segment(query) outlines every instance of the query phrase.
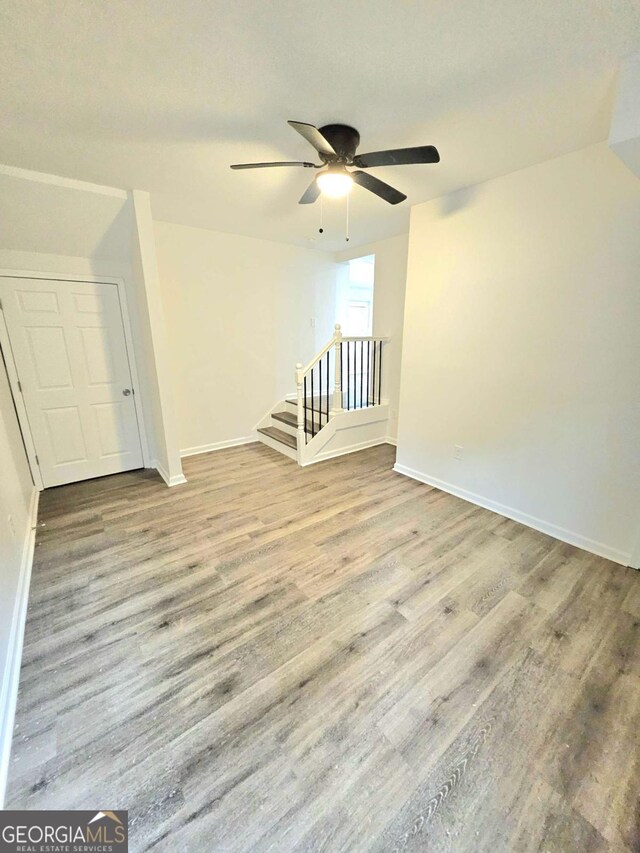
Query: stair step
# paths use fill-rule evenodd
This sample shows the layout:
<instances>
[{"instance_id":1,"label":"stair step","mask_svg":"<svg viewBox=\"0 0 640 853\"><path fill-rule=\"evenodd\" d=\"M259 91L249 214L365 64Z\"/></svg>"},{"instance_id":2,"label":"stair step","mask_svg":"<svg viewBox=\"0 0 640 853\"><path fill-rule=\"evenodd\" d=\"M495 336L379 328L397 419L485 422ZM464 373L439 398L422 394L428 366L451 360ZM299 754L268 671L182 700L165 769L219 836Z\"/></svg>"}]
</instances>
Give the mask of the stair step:
<instances>
[{"instance_id":1,"label":"stair step","mask_svg":"<svg viewBox=\"0 0 640 853\"><path fill-rule=\"evenodd\" d=\"M361 399L359 389L350 392L349 398L347 398L347 393L343 391L342 398L343 410L354 409L367 408L367 390L363 388L363 394ZM318 412L325 413L327 409L327 399L326 395L319 397L314 395L313 398L307 396L307 412L309 413L313 407L314 412ZM285 400L286 404L290 406L293 410L297 409L297 400ZM377 400L372 398L369 401L369 406L377 405ZM332 409L332 397L329 400L329 409Z\"/></svg>"},{"instance_id":2,"label":"stair step","mask_svg":"<svg viewBox=\"0 0 640 853\"><path fill-rule=\"evenodd\" d=\"M272 419L279 421L297 430L297 413L283 411L271 414ZM315 416L313 425L309 417L307 420L307 432L315 431L316 432L320 430L319 418ZM326 411L322 410L322 426L326 425ZM308 408L308 414L311 412Z\"/></svg>"},{"instance_id":3,"label":"stair step","mask_svg":"<svg viewBox=\"0 0 640 853\"><path fill-rule=\"evenodd\" d=\"M264 428L259 428L257 431L269 437L270 438L295 449L297 448L297 442L296 437L289 434L275 427L266 427Z\"/></svg>"},{"instance_id":4,"label":"stair step","mask_svg":"<svg viewBox=\"0 0 640 853\"><path fill-rule=\"evenodd\" d=\"M281 411L283 412L272 413L271 417L276 420L278 420L290 426L297 428L297 416L292 412Z\"/></svg>"},{"instance_id":5,"label":"stair step","mask_svg":"<svg viewBox=\"0 0 640 853\"><path fill-rule=\"evenodd\" d=\"M326 409L327 403L327 398L324 394L322 397L315 395L312 399L309 395L307 398L307 407L310 408L313 400L313 408L318 408L321 404L323 409ZM289 405L297 409L297 399L287 400L285 402ZM332 398L331 396L329 399L329 407L331 406Z\"/></svg>"}]
</instances>

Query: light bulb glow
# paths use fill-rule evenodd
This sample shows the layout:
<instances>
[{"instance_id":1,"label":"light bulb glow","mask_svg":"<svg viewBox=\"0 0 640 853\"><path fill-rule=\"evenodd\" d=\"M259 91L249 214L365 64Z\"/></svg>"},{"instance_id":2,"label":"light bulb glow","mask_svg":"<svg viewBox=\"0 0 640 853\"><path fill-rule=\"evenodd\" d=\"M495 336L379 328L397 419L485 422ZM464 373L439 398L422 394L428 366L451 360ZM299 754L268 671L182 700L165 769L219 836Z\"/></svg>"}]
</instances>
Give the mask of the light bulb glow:
<instances>
[{"instance_id":1,"label":"light bulb glow","mask_svg":"<svg viewBox=\"0 0 640 853\"><path fill-rule=\"evenodd\" d=\"M345 171L329 171L321 173L317 177L317 182L322 193L326 196L333 198L339 198L345 196L351 191L353 184L353 178Z\"/></svg>"}]
</instances>

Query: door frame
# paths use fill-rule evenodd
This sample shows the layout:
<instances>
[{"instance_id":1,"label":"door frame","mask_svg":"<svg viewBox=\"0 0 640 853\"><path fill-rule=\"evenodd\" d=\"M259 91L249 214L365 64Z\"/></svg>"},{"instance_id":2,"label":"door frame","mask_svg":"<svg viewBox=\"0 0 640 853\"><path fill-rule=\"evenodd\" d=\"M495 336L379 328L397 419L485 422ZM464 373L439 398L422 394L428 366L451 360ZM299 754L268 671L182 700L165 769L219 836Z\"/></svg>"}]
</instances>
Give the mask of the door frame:
<instances>
[{"instance_id":1,"label":"door frame","mask_svg":"<svg viewBox=\"0 0 640 853\"><path fill-rule=\"evenodd\" d=\"M132 379L134 404L144 467L151 467L146 430L139 391L140 385L133 344L133 338L126 294L126 283L123 278L86 275L74 275L23 270L13 270L0 268L0 279L9 278L18 278L75 283L109 284L116 286L119 300L121 317L123 325L126 352ZM23 438L28 461L35 487L40 491L45 489L38 464L35 446L22 394L19 387L19 378L10 342L4 311L0 309L0 344L5 361L11 390Z\"/></svg>"},{"instance_id":2,"label":"door frame","mask_svg":"<svg viewBox=\"0 0 640 853\"><path fill-rule=\"evenodd\" d=\"M636 537L635 546L632 550L631 555L629 566L634 569L640 570L640 530Z\"/></svg>"}]
</instances>

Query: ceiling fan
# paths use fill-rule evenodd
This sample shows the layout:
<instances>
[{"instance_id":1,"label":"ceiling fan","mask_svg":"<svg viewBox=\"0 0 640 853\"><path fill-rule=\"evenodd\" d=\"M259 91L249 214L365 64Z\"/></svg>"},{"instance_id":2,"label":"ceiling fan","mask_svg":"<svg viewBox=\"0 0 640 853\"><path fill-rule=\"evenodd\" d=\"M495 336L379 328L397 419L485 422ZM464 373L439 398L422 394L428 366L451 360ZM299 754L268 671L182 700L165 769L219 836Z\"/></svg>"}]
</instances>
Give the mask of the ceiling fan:
<instances>
[{"instance_id":1,"label":"ceiling fan","mask_svg":"<svg viewBox=\"0 0 640 853\"><path fill-rule=\"evenodd\" d=\"M332 124L317 128L310 124L290 120L288 124L304 137L316 150L321 160L321 164L303 161L274 162L230 165L232 169L245 169L296 166L306 168L323 169L314 179L300 199L299 204L309 204L315 202L321 193L331 197L342 197L350 191L354 183L370 191L391 204L398 204L406 199L406 195L372 175L359 170L374 167L396 165L437 163L440 159L437 149L432 145L355 154L361 139L358 131L348 125ZM347 171L348 167L356 166L357 171Z\"/></svg>"}]
</instances>

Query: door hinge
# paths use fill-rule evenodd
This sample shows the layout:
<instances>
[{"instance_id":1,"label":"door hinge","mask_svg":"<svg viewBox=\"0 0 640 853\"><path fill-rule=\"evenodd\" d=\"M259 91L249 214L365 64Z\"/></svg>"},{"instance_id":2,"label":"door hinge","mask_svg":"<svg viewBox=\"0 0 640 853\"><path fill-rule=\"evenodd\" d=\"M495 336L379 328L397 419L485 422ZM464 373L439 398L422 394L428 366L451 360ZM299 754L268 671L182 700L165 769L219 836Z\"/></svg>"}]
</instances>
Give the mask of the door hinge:
<instances>
[{"instance_id":1,"label":"door hinge","mask_svg":"<svg viewBox=\"0 0 640 853\"><path fill-rule=\"evenodd\" d=\"M36 463L39 467L39 459L37 454L36 453L35 458Z\"/></svg>"},{"instance_id":2,"label":"door hinge","mask_svg":"<svg viewBox=\"0 0 640 853\"><path fill-rule=\"evenodd\" d=\"M20 380L18 378L17 383L18 389L21 394L22 392L22 388Z\"/></svg>"}]
</instances>

